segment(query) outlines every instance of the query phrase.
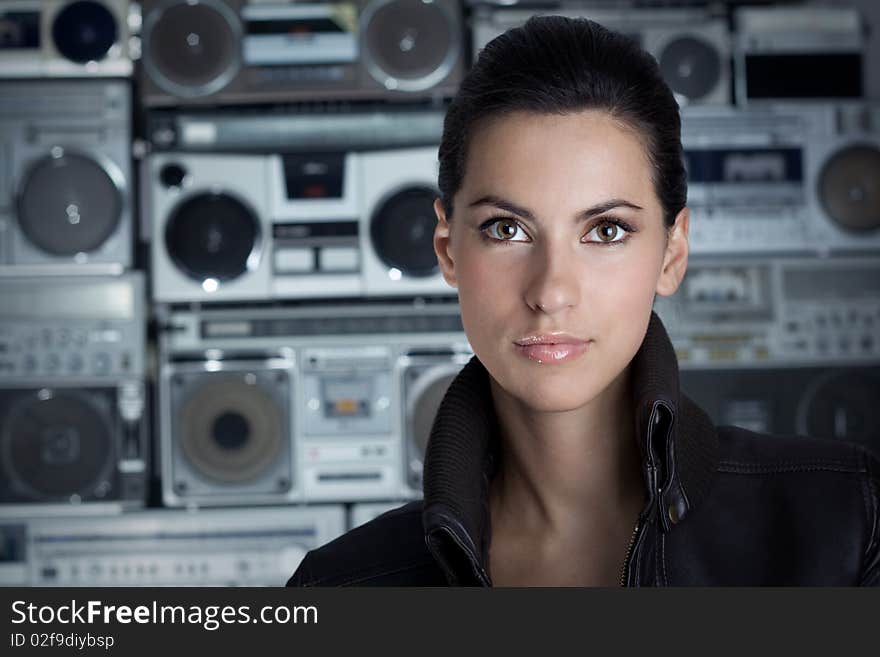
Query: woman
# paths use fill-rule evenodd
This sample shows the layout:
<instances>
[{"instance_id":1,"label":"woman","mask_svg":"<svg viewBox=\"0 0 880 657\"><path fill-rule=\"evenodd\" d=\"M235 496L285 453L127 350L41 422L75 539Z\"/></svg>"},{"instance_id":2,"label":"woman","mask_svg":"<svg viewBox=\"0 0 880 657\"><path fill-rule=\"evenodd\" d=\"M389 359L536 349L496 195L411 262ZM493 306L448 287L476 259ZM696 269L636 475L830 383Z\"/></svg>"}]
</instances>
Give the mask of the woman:
<instances>
[{"instance_id":1,"label":"woman","mask_svg":"<svg viewBox=\"0 0 880 657\"><path fill-rule=\"evenodd\" d=\"M716 428L705 413L679 392L675 353L652 306L655 295L673 295L684 275L688 256L688 216L678 108L653 59L630 41L586 20L543 16L497 38L484 49L448 110L440 151L440 188L434 244L444 278L458 290L464 329L476 355L452 383L436 417L425 461L423 500L388 513L307 555L289 585L640 585L819 584L880 584L880 523L877 463L855 446L797 437L768 437L732 427Z\"/></svg>"}]
</instances>

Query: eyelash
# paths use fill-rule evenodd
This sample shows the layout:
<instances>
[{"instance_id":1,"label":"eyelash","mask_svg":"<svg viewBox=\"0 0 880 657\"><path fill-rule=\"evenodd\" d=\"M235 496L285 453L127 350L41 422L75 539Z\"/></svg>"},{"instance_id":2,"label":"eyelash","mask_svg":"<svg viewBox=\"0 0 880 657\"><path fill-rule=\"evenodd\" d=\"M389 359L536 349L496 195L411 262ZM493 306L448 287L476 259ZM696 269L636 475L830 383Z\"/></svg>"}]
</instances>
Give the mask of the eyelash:
<instances>
[{"instance_id":1,"label":"eyelash","mask_svg":"<svg viewBox=\"0 0 880 657\"><path fill-rule=\"evenodd\" d=\"M629 239L629 235L637 231L635 228L626 222L615 217L603 217L594 223L585 235L589 234L596 228L604 224L612 224L618 227L626 233L626 236L612 242L604 242L600 240L596 241L590 240L583 242L589 244L597 244L601 246L608 247L618 246L625 242ZM497 216L491 218L484 222L479 226L480 233L484 240L495 244L502 243L507 245L519 243L523 242L519 240L503 240L489 236L487 232L489 228L502 221L507 221L516 223L520 230L525 231L522 225L514 218L507 216Z\"/></svg>"}]
</instances>

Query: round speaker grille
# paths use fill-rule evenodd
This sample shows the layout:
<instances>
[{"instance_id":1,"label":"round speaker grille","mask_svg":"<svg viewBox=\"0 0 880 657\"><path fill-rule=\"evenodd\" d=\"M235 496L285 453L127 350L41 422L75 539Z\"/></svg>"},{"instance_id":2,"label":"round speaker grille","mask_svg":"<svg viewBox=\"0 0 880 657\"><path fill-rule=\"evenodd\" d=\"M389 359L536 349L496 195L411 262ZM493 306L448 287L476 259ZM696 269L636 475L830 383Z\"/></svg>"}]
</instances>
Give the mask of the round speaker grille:
<instances>
[{"instance_id":1,"label":"round speaker grille","mask_svg":"<svg viewBox=\"0 0 880 657\"><path fill-rule=\"evenodd\" d=\"M202 475L224 483L240 483L255 479L280 458L285 437L285 414L273 397L257 384L258 375L251 373L213 374L184 401L178 412L178 439L186 459Z\"/></svg>"},{"instance_id":2,"label":"round speaker grille","mask_svg":"<svg viewBox=\"0 0 880 657\"><path fill-rule=\"evenodd\" d=\"M227 6L210 0L187 0L150 14L145 21L144 52L144 64L148 73L158 85L176 95L187 96L201 96L216 92L227 84L236 74L240 65L241 26L237 17Z\"/></svg>"},{"instance_id":3,"label":"round speaker grille","mask_svg":"<svg viewBox=\"0 0 880 657\"><path fill-rule=\"evenodd\" d=\"M880 397L880 379L865 372L833 372L817 380L801 401L799 430L808 435L821 438L835 438L863 444L880 451L880 408L876 402Z\"/></svg>"},{"instance_id":4,"label":"round speaker grille","mask_svg":"<svg viewBox=\"0 0 880 657\"><path fill-rule=\"evenodd\" d=\"M864 144L846 147L838 151L826 161L820 173L818 183L818 196L823 207L830 218L846 230L860 232L880 229L880 150L876 146Z\"/></svg>"},{"instance_id":5,"label":"round speaker grille","mask_svg":"<svg viewBox=\"0 0 880 657\"><path fill-rule=\"evenodd\" d=\"M373 76L388 87L406 90L424 89L442 80L449 72L453 65L460 47L458 33L449 12L436 3L419 0L379 0L365 11L364 37L368 67Z\"/></svg>"},{"instance_id":6,"label":"round speaker grille","mask_svg":"<svg viewBox=\"0 0 880 657\"><path fill-rule=\"evenodd\" d=\"M441 402L446 393L449 386L458 374L458 369L451 370L448 366L438 366L423 373L416 382L411 392L408 402L408 420L411 443L420 461L424 458L433 423Z\"/></svg>"},{"instance_id":7,"label":"round speaker grille","mask_svg":"<svg viewBox=\"0 0 880 657\"><path fill-rule=\"evenodd\" d=\"M712 44L700 39L688 36L673 40L664 48L659 57L659 63L662 75L674 92L679 94L690 100L698 100L704 97L717 87L722 74L722 60L717 50Z\"/></svg>"},{"instance_id":8,"label":"round speaker grille","mask_svg":"<svg viewBox=\"0 0 880 657\"><path fill-rule=\"evenodd\" d=\"M32 392L13 400L0 436L2 443L3 463L9 477L36 501L60 500L75 495L85 498L107 495L111 487L109 481L115 450L109 410L100 408L93 399L77 392L56 392L42 390Z\"/></svg>"},{"instance_id":9,"label":"round speaker grille","mask_svg":"<svg viewBox=\"0 0 880 657\"><path fill-rule=\"evenodd\" d=\"M439 268L433 246L433 236L436 219L433 206L437 193L434 189L427 187L410 187L393 194L381 204L371 219L371 236L373 247L377 255L386 265L397 269L407 276L422 277L433 275Z\"/></svg>"},{"instance_id":10,"label":"round speaker grille","mask_svg":"<svg viewBox=\"0 0 880 657\"><path fill-rule=\"evenodd\" d=\"M77 63L102 60L118 38L118 26L113 14L101 3L89 0L81 0L67 5L57 14L52 27L52 34L56 49L66 58Z\"/></svg>"},{"instance_id":11,"label":"round speaker grille","mask_svg":"<svg viewBox=\"0 0 880 657\"><path fill-rule=\"evenodd\" d=\"M36 246L47 253L58 256L68 256L97 249L114 233L121 219L123 201L120 188L105 168L88 156L59 152L55 155L47 156L36 162L23 180L18 201L18 217L23 234Z\"/></svg>"},{"instance_id":12,"label":"round speaker grille","mask_svg":"<svg viewBox=\"0 0 880 657\"><path fill-rule=\"evenodd\" d=\"M246 271L253 254L257 253L260 240L260 227L258 218L243 202L228 194L206 192L190 197L175 208L167 221L164 235L167 252L178 267L189 276L199 281L210 279L221 281L234 279Z\"/></svg>"}]
</instances>

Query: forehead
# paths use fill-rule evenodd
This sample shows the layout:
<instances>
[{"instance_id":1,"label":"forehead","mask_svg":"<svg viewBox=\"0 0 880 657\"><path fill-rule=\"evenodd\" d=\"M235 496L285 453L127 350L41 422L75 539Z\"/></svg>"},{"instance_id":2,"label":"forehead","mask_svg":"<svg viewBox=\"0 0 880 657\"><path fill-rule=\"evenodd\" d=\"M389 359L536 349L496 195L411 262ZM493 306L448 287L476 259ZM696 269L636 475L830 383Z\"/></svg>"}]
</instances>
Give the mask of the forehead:
<instances>
[{"instance_id":1,"label":"forehead","mask_svg":"<svg viewBox=\"0 0 880 657\"><path fill-rule=\"evenodd\" d=\"M635 131L601 110L590 110L562 115L518 112L492 119L476 128L471 137L462 189L462 193L515 193L536 203L543 199L570 200L579 204L588 203L604 197L625 198L641 205L655 199L651 168L643 142Z\"/></svg>"}]
</instances>

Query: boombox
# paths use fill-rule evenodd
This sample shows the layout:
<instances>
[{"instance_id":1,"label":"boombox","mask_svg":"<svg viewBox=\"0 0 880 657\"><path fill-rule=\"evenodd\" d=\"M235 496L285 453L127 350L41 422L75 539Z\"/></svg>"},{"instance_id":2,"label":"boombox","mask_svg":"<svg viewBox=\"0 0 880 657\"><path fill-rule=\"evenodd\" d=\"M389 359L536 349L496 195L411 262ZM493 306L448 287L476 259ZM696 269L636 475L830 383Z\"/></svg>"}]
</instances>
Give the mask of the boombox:
<instances>
[{"instance_id":1,"label":"boombox","mask_svg":"<svg viewBox=\"0 0 880 657\"><path fill-rule=\"evenodd\" d=\"M459 3L453 0L343 0L335 2L280 0L144 0L142 34L143 98L146 106L215 105L344 99L408 100L423 97L452 96L463 72L463 31Z\"/></svg>"},{"instance_id":2,"label":"boombox","mask_svg":"<svg viewBox=\"0 0 880 657\"><path fill-rule=\"evenodd\" d=\"M8 81L0 85L0 212L0 274L45 271L56 273L120 272L131 264L132 240L132 209L130 137L130 94L127 82L94 80L60 81Z\"/></svg>"},{"instance_id":3,"label":"boombox","mask_svg":"<svg viewBox=\"0 0 880 657\"><path fill-rule=\"evenodd\" d=\"M857 8L841 6L813 7L800 5L792 7L740 7L733 10L737 33L735 57L737 103L742 104L765 100L796 99L800 100L859 98L863 97L863 72L866 43L866 31Z\"/></svg>"},{"instance_id":4,"label":"boombox","mask_svg":"<svg viewBox=\"0 0 880 657\"><path fill-rule=\"evenodd\" d=\"M74 518L58 517L0 521L0 540L5 548L0 566L0 583L16 586L92 587L143 586L283 586L309 551L334 539L345 531L345 515L342 506L326 505L306 508L280 507L227 510L155 510Z\"/></svg>"},{"instance_id":5,"label":"boombox","mask_svg":"<svg viewBox=\"0 0 880 657\"><path fill-rule=\"evenodd\" d=\"M830 439L838 439L860 444L872 450L880 458L880 412L876 403L880 396L880 365L869 366L697 370L682 372L681 381L683 391L709 413L719 425L736 425L755 431L777 434L795 434Z\"/></svg>"},{"instance_id":6,"label":"boombox","mask_svg":"<svg viewBox=\"0 0 880 657\"><path fill-rule=\"evenodd\" d=\"M820 367L851 367L880 362L880 257L875 253L864 257L816 258L693 258L680 288L672 297L658 299L655 306L675 346L681 369Z\"/></svg>"},{"instance_id":7,"label":"boombox","mask_svg":"<svg viewBox=\"0 0 880 657\"><path fill-rule=\"evenodd\" d=\"M880 106L859 104L783 105L758 109L688 108L682 114L682 137L689 177L688 204L691 209L690 241L693 254L784 253L788 254L866 252L880 248L880 121Z\"/></svg>"},{"instance_id":8,"label":"boombox","mask_svg":"<svg viewBox=\"0 0 880 657\"><path fill-rule=\"evenodd\" d=\"M445 388L471 354L460 324L457 302L370 304L170 311L163 321L160 408L163 494L169 506L292 502L394 500L421 495L421 467L427 435Z\"/></svg>"},{"instance_id":9,"label":"boombox","mask_svg":"<svg viewBox=\"0 0 880 657\"><path fill-rule=\"evenodd\" d=\"M129 49L129 0L0 0L0 78L84 77L126 77L131 75L132 65Z\"/></svg>"},{"instance_id":10,"label":"boombox","mask_svg":"<svg viewBox=\"0 0 880 657\"><path fill-rule=\"evenodd\" d=\"M703 9L629 9L625 11L614 11L606 9L592 9L573 3L550 3L552 8L531 9L479 6L474 8L473 21L473 53L475 58L488 42L508 29L522 25L533 15L552 14L589 18L610 29L630 36L657 59L662 74L681 104L729 104L731 99L731 51L730 36L726 19Z\"/></svg>"},{"instance_id":11,"label":"boombox","mask_svg":"<svg viewBox=\"0 0 880 657\"><path fill-rule=\"evenodd\" d=\"M433 247L437 170L436 147L361 153L325 153L274 155L162 154L153 156L147 166L151 177L153 292L157 302L185 302L455 294L441 276Z\"/></svg>"},{"instance_id":12,"label":"boombox","mask_svg":"<svg viewBox=\"0 0 880 657\"><path fill-rule=\"evenodd\" d=\"M876 403L880 396L880 258L876 254L855 258L692 259L681 287L673 297L658 300L656 309L668 331L678 356L683 391L711 414L716 423L738 425L755 431L779 434L797 434L854 441L880 451L880 414Z\"/></svg>"},{"instance_id":13,"label":"boombox","mask_svg":"<svg viewBox=\"0 0 880 657\"><path fill-rule=\"evenodd\" d=\"M143 277L137 272L118 277L0 278L0 434L0 500L4 514L13 513L15 504L25 514L88 509L101 502L114 507L140 506L145 502L148 458L145 386L145 321Z\"/></svg>"}]
</instances>

